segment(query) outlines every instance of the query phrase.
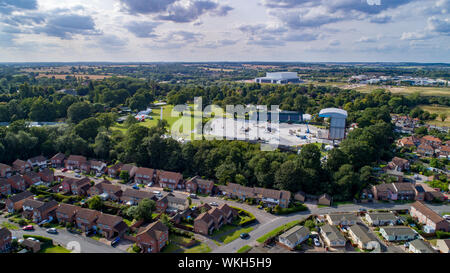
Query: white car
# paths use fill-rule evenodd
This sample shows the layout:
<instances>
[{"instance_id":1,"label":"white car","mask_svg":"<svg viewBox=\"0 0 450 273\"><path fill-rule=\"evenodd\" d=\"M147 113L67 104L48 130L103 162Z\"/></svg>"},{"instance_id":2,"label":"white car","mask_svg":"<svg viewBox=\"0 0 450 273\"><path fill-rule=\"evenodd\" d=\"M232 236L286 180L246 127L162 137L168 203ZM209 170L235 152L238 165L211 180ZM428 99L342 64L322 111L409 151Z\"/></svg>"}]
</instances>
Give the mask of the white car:
<instances>
[{"instance_id":1,"label":"white car","mask_svg":"<svg viewBox=\"0 0 450 273\"><path fill-rule=\"evenodd\" d=\"M447 220L450 220L450 215L444 215L443 218Z\"/></svg>"},{"instance_id":2,"label":"white car","mask_svg":"<svg viewBox=\"0 0 450 273\"><path fill-rule=\"evenodd\" d=\"M314 238L314 245L318 247L321 246L320 241L316 238Z\"/></svg>"},{"instance_id":3,"label":"white car","mask_svg":"<svg viewBox=\"0 0 450 273\"><path fill-rule=\"evenodd\" d=\"M219 205L215 202L211 202L210 205L213 206L217 206Z\"/></svg>"},{"instance_id":4,"label":"white car","mask_svg":"<svg viewBox=\"0 0 450 273\"><path fill-rule=\"evenodd\" d=\"M162 193L159 191L153 191L153 193L157 195Z\"/></svg>"}]
</instances>

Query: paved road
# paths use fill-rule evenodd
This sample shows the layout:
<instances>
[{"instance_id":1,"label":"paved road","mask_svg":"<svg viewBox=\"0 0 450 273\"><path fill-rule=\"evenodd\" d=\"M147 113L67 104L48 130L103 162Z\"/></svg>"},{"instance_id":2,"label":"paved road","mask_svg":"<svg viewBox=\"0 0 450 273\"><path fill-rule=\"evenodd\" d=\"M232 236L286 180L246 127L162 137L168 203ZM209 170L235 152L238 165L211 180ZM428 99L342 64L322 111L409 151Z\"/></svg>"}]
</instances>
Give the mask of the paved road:
<instances>
[{"instance_id":1,"label":"paved road","mask_svg":"<svg viewBox=\"0 0 450 273\"><path fill-rule=\"evenodd\" d=\"M317 215L335 212L346 212L357 211L361 208L364 208L368 210L375 209L385 209L394 210L409 209L410 205L408 204L396 204L377 203L373 204L363 204L359 205L353 204L343 205L336 207L329 207L319 208L316 206L309 206L310 210L289 215L290 216L279 216L264 224L258 226L250 233L250 238L245 240L239 238L228 244L215 249L211 252L218 253L234 253L243 246L248 245L253 246L257 244L256 239L262 236L278 227L295 220L302 220L313 214L317 214ZM446 205L427 205L439 214L450 211L450 206Z\"/></svg>"},{"instance_id":2,"label":"paved road","mask_svg":"<svg viewBox=\"0 0 450 273\"><path fill-rule=\"evenodd\" d=\"M104 244L91 238L86 237L81 235L73 234L63 229L58 229L58 234L51 234L47 233L45 229L35 226L35 231L11 230L13 236L17 237L19 239L23 238L23 234L33 235L37 235L47 237L53 239L55 243L58 243L69 249L72 249L71 246L79 244L81 253L128 253L121 249L112 247ZM9 221L4 218L0 218L0 223Z\"/></svg>"}]
</instances>

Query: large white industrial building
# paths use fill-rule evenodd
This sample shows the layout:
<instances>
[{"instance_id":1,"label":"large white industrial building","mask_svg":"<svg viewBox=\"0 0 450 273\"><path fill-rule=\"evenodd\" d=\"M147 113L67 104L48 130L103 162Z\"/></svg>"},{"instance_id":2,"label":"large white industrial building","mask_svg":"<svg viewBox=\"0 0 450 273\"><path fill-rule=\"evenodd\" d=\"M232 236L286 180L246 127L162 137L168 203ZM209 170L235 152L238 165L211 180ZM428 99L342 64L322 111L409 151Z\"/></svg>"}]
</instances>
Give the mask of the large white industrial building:
<instances>
[{"instance_id":1,"label":"large white industrial building","mask_svg":"<svg viewBox=\"0 0 450 273\"><path fill-rule=\"evenodd\" d=\"M302 82L298 76L299 75L295 72L268 72L265 77L256 78L254 81L257 83L264 83L281 84L294 83L298 83Z\"/></svg>"},{"instance_id":2,"label":"large white industrial building","mask_svg":"<svg viewBox=\"0 0 450 273\"><path fill-rule=\"evenodd\" d=\"M335 108L325 108L327 109L322 109L319 114L320 117L328 118L332 119L330 121L329 136L328 138L332 140L340 140L344 138L345 137L346 119L348 115L346 110Z\"/></svg>"}]
</instances>

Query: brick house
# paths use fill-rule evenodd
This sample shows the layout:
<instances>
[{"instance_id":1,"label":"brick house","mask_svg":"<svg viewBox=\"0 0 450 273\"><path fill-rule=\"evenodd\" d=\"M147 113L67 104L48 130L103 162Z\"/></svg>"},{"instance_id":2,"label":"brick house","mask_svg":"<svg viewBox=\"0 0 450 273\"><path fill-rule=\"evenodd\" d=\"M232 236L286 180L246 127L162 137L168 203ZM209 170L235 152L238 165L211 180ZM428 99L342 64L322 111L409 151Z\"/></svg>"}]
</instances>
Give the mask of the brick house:
<instances>
[{"instance_id":1,"label":"brick house","mask_svg":"<svg viewBox=\"0 0 450 273\"><path fill-rule=\"evenodd\" d=\"M446 200L446 198L444 194L438 191L432 190L425 192L425 200L430 202L433 201L437 200L442 202Z\"/></svg>"},{"instance_id":2,"label":"brick house","mask_svg":"<svg viewBox=\"0 0 450 273\"><path fill-rule=\"evenodd\" d=\"M438 230L448 232L450 231L450 225L448 221L425 205L422 201L417 201L411 205L410 210L410 214L413 218L417 218L418 221L424 225L428 226L432 229L437 231Z\"/></svg>"},{"instance_id":3,"label":"brick house","mask_svg":"<svg viewBox=\"0 0 450 273\"><path fill-rule=\"evenodd\" d=\"M141 249L145 253L157 253L161 251L168 242L169 231L168 227L163 224L159 221L155 221L157 222L152 223L145 227L140 228L136 237L137 241L136 243Z\"/></svg>"},{"instance_id":4,"label":"brick house","mask_svg":"<svg viewBox=\"0 0 450 273\"><path fill-rule=\"evenodd\" d=\"M17 173L24 174L27 172L31 171L31 164L29 164L29 163L19 159L18 159L13 162L13 170Z\"/></svg>"},{"instance_id":5,"label":"brick house","mask_svg":"<svg viewBox=\"0 0 450 273\"><path fill-rule=\"evenodd\" d=\"M331 206L331 205L333 201L333 199L329 194L325 193L320 196L319 196L318 200L318 204L320 205Z\"/></svg>"},{"instance_id":6,"label":"brick house","mask_svg":"<svg viewBox=\"0 0 450 273\"><path fill-rule=\"evenodd\" d=\"M85 232L94 229L96 229L96 221L100 215L101 214L99 211L83 208L82 208L77 211L75 218L76 224L78 228Z\"/></svg>"},{"instance_id":7,"label":"brick house","mask_svg":"<svg viewBox=\"0 0 450 273\"><path fill-rule=\"evenodd\" d=\"M425 197L425 192L424 188L420 185L417 185L413 188L415 188L416 197L415 198L416 201L424 201Z\"/></svg>"},{"instance_id":8,"label":"brick house","mask_svg":"<svg viewBox=\"0 0 450 273\"><path fill-rule=\"evenodd\" d=\"M213 232L215 228L215 224L214 219L208 212L204 212L199 215L194 221L194 232L205 235L209 235Z\"/></svg>"},{"instance_id":9,"label":"brick house","mask_svg":"<svg viewBox=\"0 0 450 273\"><path fill-rule=\"evenodd\" d=\"M0 164L0 177L5 177L7 178L11 176L13 172L13 168L11 166L1 163Z\"/></svg>"},{"instance_id":10,"label":"brick house","mask_svg":"<svg viewBox=\"0 0 450 273\"><path fill-rule=\"evenodd\" d=\"M167 188L174 190L175 189L181 189L184 187L182 174L175 172L166 171L158 170L157 173L157 177L160 187Z\"/></svg>"},{"instance_id":11,"label":"brick house","mask_svg":"<svg viewBox=\"0 0 450 273\"><path fill-rule=\"evenodd\" d=\"M57 209L56 210L56 217L59 223L65 224L69 223L73 223L75 222L76 214L80 208L80 207L68 204L60 203Z\"/></svg>"},{"instance_id":12,"label":"brick house","mask_svg":"<svg viewBox=\"0 0 450 273\"><path fill-rule=\"evenodd\" d=\"M90 168L93 172L102 174L105 173L107 167L106 163L99 161L91 160L90 163Z\"/></svg>"},{"instance_id":13,"label":"brick house","mask_svg":"<svg viewBox=\"0 0 450 273\"><path fill-rule=\"evenodd\" d=\"M66 161L65 164L66 164L66 168L70 170L79 169L81 170L81 167L82 165L87 163L87 161L86 157L79 155L70 155Z\"/></svg>"},{"instance_id":14,"label":"brick house","mask_svg":"<svg viewBox=\"0 0 450 273\"><path fill-rule=\"evenodd\" d=\"M171 211L183 211L189 208L189 201L185 198L178 198L173 195L173 194L169 194L162 198L157 201L157 210L160 212L165 212L166 210Z\"/></svg>"},{"instance_id":15,"label":"brick house","mask_svg":"<svg viewBox=\"0 0 450 273\"><path fill-rule=\"evenodd\" d=\"M103 236L108 239L110 239L114 237L120 237L125 233L128 228L127 224L123 221L123 218L118 216L102 213L101 213L96 221L97 231Z\"/></svg>"},{"instance_id":16,"label":"brick house","mask_svg":"<svg viewBox=\"0 0 450 273\"><path fill-rule=\"evenodd\" d=\"M23 174L23 178L28 186L37 185L43 184L42 183L41 177L36 173L31 171L29 172L25 172L27 173Z\"/></svg>"},{"instance_id":17,"label":"brick house","mask_svg":"<svg viewBox=\"0 0 450 273\"><path fill-rule=\"evenodd\" d=\"M439 156L443 156L448 157L450 156L450 146L441 146L439 149Z\"/></svg>"},{"instance_id":18,"label":"brick house","mask_svg":"<svg viewBox=\"0 0 450 273\"><path fill-rule=\"evenodd\" d=\"M0 253L4 253L9 251L11 245L12 237L12 233L6 228L0 228Z\"/></svg>"},{"instance_id":19,"label":"brick house","mask_svg":"<svg viewBox=\"0 0 450 273\"><path fill-rule=\"evenodd\" d=\"M122 196L122 194L123 192L121 187L117 185L107 184L106 183L102 185L103 193L107 193L110 200L119 201Z\"/></svg>"},{"instance_id":20,"label":"brick house","mask_svg":"<svg viewBox=\"0 0 450 273\"><path fill-rule=\"evenodd\" d=\"M89 188L91 187L90 183L90 179L86 177L81 179L78 179L67 177L66 176L61 184L62 187L64 192L70 192L75 195L81 195L79 196L87 195Z\"/></svg>"},{"instance_id":21,"label":"brick house","mask_svg":"<svg viewBox=\"0 0 450 273\"><path fill-rule=\"evenodd\" d=\"M410 166L409 160L398 157L394 157L388 164L387 167L392 170L400 171L401 172L407 170L409 170Z\"/></svg>"},{"instance_id":22,"label":"brick house","mask_svg":"<svg viewBox=\"0 0 450 273\"><path fill-rule=\"evenodd\" d=\"M123 171L128 172L130 181L131 180L134 179L136 172L138 168L136 166L129 164L124 164L120 169L120 170L119 174L117 175L120 175L120 171L121 173Z\"/></svg>"},{"instance_id":23,"label":"brick house","mask_svg":"<svg viewBox=\"0 0 450 273\"><path fill-rule=\"evenodd\" d=\"M27 161L31 166L32 168L37 167L39 167L41 169L47 168L47 158L41 155L35 157L33 157L27 160Z\"/></svg>"},{"instance_id":24,"label":"brick house","mask_svg":"<svg viewBox=\"0 0 450 273\"><path fill-rule=\"evenodd\" d=\"M2 195L7 196L11 194L11 191L12 193L10 182L9 184L6 178L0 178L0 195Z\"/></svg>"},{"instance_id":25,"label":"brick house","mask_svg":"<svg viewBox=\"0 0 450 273\"><path fill-rule=\"evenodd\" d=\"M420 140L422 144L426 144L432 146L434 148L439 148L437 147L441 146L442 142L439 138L429 135L422 137Z\"/></svg>"},{"instance_id":26,"label":"brick house","mask_svg":"<svg viewBox=\"0 0 450 273\"><path fill-rule=\"evenodd\" d=\"M186 190L191 193L198 193L196 192L203 194L211 194L213 190L214 184L214 182L210 180L201 179L199 176L195 176L187 181L186 184Z\"/></svg>"},{"instance_id":27,"label":"brick house","mask_svg":"<svg viewBox=\"0 0 450 273\"><path fill-rule=\"evenodd\" d=\"M51 183L55 181L54 176L54 172L47 168L45 168L40 171L39 172L38 174L43 182L47 183Z\"/></svg>"},{"instance_id":28,"label":"brick house","mask_svg":"<svg viewBox=\"0 0 450 273\"><path fill-rule=\"evenodd\" d=\"M422 156L432 157L434 155L435 151L435 149L430 145L425 143L421 143L417 148L417 153Z\"/></svg>"},{"instance_id":29,"label":"brick house","mask_svg":"<svg viewBox=\"0 0 450 273\"><path fill-rule=\"evenodd\" d=\"M232 223L233 219L238 215L237 211L226 204L223 204L218 207L218 208L223 214L224 215L224 219L225 223Z\"/></svg>"},{"instance_id":30,"label":"brick house","mask_svg":"<svg viewBox=\"0 0 450 273\"><path fill-rule=\"evenodd\" d=\"M128 188L122 193L122 197L120 199L122 202L132 204L132 205L137 204L143 199L146 198L151 199L156 201L156 199L153 193L146 191L136 190Z\"/></svg>"},{"instance_id":31,"label":"brick house","mask_svg":"<svg viewBox=\"0 0 450 273\"><path fill-rule=\"evenodd\" d=\"M122 163L117 163L110 167L109 166L107 172L110 177L115 178L119 177L121 170L121 169L124 164Z\"/></svg>"},{"instance_id":32,"label":"brick house","mask_svg":"<svg viewBox=\"0 0 450 273\"><path fill-rule=\"evenodd\" d=\"M13 190L18 191L23 191L28 187L25 181L22 176L18 175L12 175L14 176L10 176L7 180Z\"/></svg>"},{"instance_id":33,"label":"brick house","mask_svg":"<svg viewBox=\"0 0 450 273\"><path fill-rule=\"evenodd\" d=\"M224 220L224 216L221 210L216 207L208 211L208 214L213 218L215 229L217 229L217 230L221 228L225 221Z\"/></svg>"},{"instance_id":34,"label":"brick house","mask_svg":"<svg viewBox=\"0 0 450 273\"><path fill-rule=\"evenodd\" d=\"M134 177L134 181L137 183L142 183L147 184L155 181L155 170L153 169L140 167L136 169Z\"/></svg>"},{"instance_id":35,"label":"brick house","mask_svg":"<svg viewBox=\"0 0 450 273\"><path fill-rule=\"evenodd\" d=\"M111 184L111 182L107 180L104 180L99 183L96 184L89 188L88 193L87 191L88 196L91 196L100 195L104 192L103 187L103 185L107 184Z\"/></svg>"},{"instance_id":36,"label":"brick house","mask_svg":"<svg viewBox=\"0 0 450 273\"><path fill-rule=\"evenodd\" d=\"M51 220L55 217L55 212L58 206L58 202L54 201L44 202L36 200L28 199L23 202L23 217L30 219L35 223L39 223L45 220Z\"/></svg>"},{"instance_id":37,"label":"brick house","mask_svg":"<svg viewBox=\"0 0 450 273\"><path fill-rule=\"evenodd\" d=\"M415 200L416 191L415 187L410 183L384 183L382 184L376 185L372 187L372 191L376 200Z\"/></svg>"},{"instance_id":38,"label":"brick house","mask_svg":"<svg viewBox=\"0 0 450 273\"><path fill-rule=\"evenodd\" d=\"M30 199L32 200L33 199L33 195L32 193L27 191L23 191L23 192L16 194L12 196L6 200L6 207L8 211L8 212L12 213L13 212L17 212L21 210L22 210L24 201Z\"/></svg>"},{"instance_id":39,"label":"brick house","mask_svg":"<svg viewBox=\"0 0 450 273\"><path fill-rule=\"evenodd\" d=\"M65 155L62 153L56 153L50 160L51 162L51 166L54 168L60 168L64 166Z\"/></svg>"}]
</instances>

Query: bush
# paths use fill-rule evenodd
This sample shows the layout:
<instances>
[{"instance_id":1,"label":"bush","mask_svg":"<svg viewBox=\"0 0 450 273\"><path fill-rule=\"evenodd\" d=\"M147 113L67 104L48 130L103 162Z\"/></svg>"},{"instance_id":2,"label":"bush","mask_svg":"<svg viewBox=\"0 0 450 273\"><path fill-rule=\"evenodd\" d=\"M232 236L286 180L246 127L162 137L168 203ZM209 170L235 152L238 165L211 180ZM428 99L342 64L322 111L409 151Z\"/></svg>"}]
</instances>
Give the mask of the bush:
<instances>
[{"instance_id":1,"label":"bush","mask_svg":"<svg viewBox=\"0 0 450 273\"><path fill-rule=\"evenodd\" d=\"M277 207L275 207L275 214L280 215L288 214L301 211L305 211L309 209L304 205L302 204L298 204L292 207L286 208L282 208L280 207L277 211Z\"/></svg>"},{"instance_id":2,"label":"bush","mask_svg":"<svg viewBox=\"0 0 450 273\"><path fill-rule=\"evenodd\" d=\"M134 252L139 253L141 252L141 248L135 244L133 244L132 248Z\"/></svg>"},{"instance_id":3,"label":"bush","mask_svg":"<svg viewBox=\"0 0 450 273\"><path fill-rule=\"evenodd\" d=\"M23 219L19 219L17 222L17 224L21 225L19 226L23 226L27 225L27 221Z\"/></svg>"},{"instance_id":4,"label":"bush","mask_svg":"<svg viewBox=\"0 0 450 273\"><path fill-rule=\"evenodd\" d=\"M436 235L438 239L446 239L450 238L450 232L436 231Z\"/></svg>"},{"instance_id":5,"label":"bush","mask_svg":"<svg viewBox=\"0 0 450 273\"><path fill-rule=\"evenodd\" d=\"M40 241L45 246L52 246L53 244L53 240L50 238L45 237L37 235L32 235L24 234L23 237L24 239L31 238L29 237L34 238Z\"/></svg>"}]
</instances>

